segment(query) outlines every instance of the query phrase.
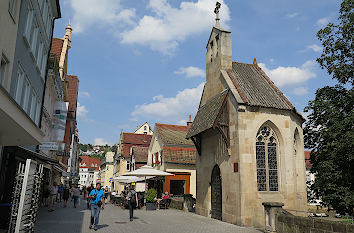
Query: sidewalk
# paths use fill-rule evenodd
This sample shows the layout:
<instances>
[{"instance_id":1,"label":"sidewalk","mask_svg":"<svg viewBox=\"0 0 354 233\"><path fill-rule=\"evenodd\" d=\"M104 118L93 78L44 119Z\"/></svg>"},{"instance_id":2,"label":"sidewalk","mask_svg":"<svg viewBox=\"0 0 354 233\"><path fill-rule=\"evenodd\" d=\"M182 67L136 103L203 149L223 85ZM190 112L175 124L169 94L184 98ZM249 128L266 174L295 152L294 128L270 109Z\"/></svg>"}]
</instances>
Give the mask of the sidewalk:
<instances>
[{"instance_id":1,"label":"sidewalk","mask_svg":"<svg viewBox=\"0 0 354 233\"><path fill-rule=\"evenodd\" d=\"M151 211L141 210L137 210L133 213L135 217L133 222L129 222L129 211L110 204L106 204L106 208L101 212L98 232L105 233L219 233L258 233L260 232L252 228L246 228L204 217L195 214L172 209ZM45 209L41 209L35 229L35 233L92 233L96 231L89 229L90 211L84 208L87 206L81 198L81 204L77 209L73 208L72 202L69 202L69 206L65 208L57 206L55 212L49 212Z\"/></svg>"}]
</instances>

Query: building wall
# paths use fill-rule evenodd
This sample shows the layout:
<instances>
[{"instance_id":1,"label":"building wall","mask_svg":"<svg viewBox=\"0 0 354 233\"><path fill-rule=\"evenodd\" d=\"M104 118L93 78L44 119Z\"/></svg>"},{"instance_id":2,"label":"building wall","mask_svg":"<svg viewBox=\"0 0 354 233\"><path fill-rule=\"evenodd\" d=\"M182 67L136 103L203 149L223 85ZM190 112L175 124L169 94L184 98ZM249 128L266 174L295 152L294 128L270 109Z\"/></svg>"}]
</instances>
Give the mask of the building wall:
<instances>
[{"instance_id":1,"label":"building wall","mask_svg":"<svg viewBox=\"0 0 354 233\"><path fill-rule=\"evenodd\" d=\"M222 217L223 221L241 225L261 227L264 225L264 209L261 202L284 202L284 209L306 211L306 201L305 162L303 154L303 138L300 120L289 112L276 110L262 109L256 111L250 108L243 112L236 112L234 104L228 103L232 106L230 110L230 142L231 156L228 155L226 146L218 132L211 130L202 135L202 151L200 156L197 156L197 213L206 216L210 216L211 204L211 188L209 183L211 179L211 173L213 168L216 164L220 167L222 182ZM278 161L278 176L279 192L259 192L257 189L257 172L255 151L255 147L257 132L265 122L275 131L278 138L278 149L277 153ZM296 155L294 153L294 135L297 128L300 140ZM233 170L234 163L238 163L239 171L235 173Z\"/></svg>"},{"instance_id":2,"label":"building wall","mask_svg":"<svg viewBox=\"0 0 354 233\"><path fill-rule=\"evenodd\" d=\"M7 60L7 70L6 72L5 83L0 83L9 93L10 89L12 72L14 61L15 47L16 43L17 33L19 22L21 0L15 1L18 3L14 6L15 14L12 16L9 12L9 0L2 0L0 3L0 28L2 33L0 35L0 59L2 58Z\"/></svg>"},{"instance_id":3,"label":"building wall","mask_svg":"<svg viewBox=\"0 0 354 233\"><path fill-rule=\"evenodd\" d=\"M11 82L10 89L11 96L22 106L33 121L38 125L39 125L40 112L43 96L47 60L50 47L50 41L52 33L53 12L54 12L53 6L48 2L44 1L42 9L36 0L29 0L27 1L21 1L20 12L20 16L18 26L18 36L16 40L16 46L14 58L14 61L11 79L16 81ZM26 91L21 90L27 88L25 83L29 84L28 90L30 91L30 95L27 98Z\"/></svg>"},{"instance_id":4,"label":"building wall","mask_svg":"<svg viewBox=\"0 0 354 233\"><path fill-rule=\"evenodd\" d=\"M134 133L137 134L144 134L144 133L148 135L153 135L153 132L149 124L147 122L145 123L138 128Z\"/></svg>"}]
</instances>

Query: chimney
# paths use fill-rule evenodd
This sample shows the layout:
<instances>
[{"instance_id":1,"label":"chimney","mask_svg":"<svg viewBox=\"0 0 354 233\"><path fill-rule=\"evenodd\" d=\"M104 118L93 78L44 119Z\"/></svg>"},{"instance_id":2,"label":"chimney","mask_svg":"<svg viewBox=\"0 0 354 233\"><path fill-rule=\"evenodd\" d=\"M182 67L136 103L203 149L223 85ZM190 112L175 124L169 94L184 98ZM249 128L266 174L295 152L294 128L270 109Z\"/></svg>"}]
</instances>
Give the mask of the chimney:
<instances>
[{"instance_id":1,"label":"chimney","mask_svg":"<svg viewBox=\"0 0 354 233\"><path fill-rule=\"evenodd\" d=\"M187 127L190 128L191 127L193 122L191 120L191 115L189 115L189 121L187 123Z\"/></svg>"}]
</instances>

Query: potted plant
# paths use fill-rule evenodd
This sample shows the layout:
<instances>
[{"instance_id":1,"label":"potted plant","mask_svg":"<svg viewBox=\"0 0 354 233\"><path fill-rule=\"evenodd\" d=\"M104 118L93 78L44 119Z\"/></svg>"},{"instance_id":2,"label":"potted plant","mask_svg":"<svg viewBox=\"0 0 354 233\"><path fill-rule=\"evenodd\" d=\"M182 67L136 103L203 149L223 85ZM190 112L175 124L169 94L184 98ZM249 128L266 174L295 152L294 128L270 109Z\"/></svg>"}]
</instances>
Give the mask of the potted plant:
<instances>
[{"instance_id":1,"label":"potted plant","mask_svg":"<svg viewBox=\"0 0 354 233\"><path fill-rule=\"evenodd\" d=\"M156 210L157 208L157 202L156 204L157 191L154 189L152 188L147 191L146 202L146 210Z\"/></svg>"}]
</instances>

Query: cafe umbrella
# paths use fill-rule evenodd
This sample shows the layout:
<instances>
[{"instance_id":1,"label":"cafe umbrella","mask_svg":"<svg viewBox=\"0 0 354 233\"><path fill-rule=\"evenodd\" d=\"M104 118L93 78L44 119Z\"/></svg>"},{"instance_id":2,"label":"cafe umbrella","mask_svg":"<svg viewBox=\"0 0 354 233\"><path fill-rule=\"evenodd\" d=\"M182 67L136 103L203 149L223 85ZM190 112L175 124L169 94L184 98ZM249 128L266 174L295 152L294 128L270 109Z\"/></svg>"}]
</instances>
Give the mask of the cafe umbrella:
<instances>
[{"instance_id":1,"label":"cafe umbrella","mask_svg":"<svg viewBox=\"0 0 354 233\"><path fill-rule=\"evenodd\" d=\"M147 177L156 176L168 176L175 175L173 174L155 169L153 167L146 165L145 165L140 168L136 170L124 174L121 176L129 176L144 177L145 183L145 192L146 190L146 181Z\"/></svg>"}]
</instances>

